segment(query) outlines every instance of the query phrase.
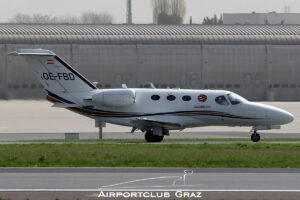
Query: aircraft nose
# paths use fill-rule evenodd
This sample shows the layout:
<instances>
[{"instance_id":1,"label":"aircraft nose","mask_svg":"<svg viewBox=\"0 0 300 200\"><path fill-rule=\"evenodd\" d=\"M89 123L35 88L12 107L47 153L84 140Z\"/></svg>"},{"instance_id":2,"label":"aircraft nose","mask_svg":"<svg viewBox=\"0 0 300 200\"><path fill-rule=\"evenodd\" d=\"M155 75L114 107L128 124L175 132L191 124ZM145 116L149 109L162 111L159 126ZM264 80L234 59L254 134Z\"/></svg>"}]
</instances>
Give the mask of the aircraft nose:
<instances>
[{"instance_id":1,"label":"aircraft nose","mask_svg":"<svg viewBox=\"0 0 300 200\"><path fill-rule=\"evenodd\" d=\"M286 123L292 123L290 122L294 121L294 115L288 112L284 112L286 113L283 115L285 115Z\"/></svg>"},{"instance_id":2,"label":"aircraft nose","mask_svg":"<svg viewBox=\"0 0 300 200\"><path fill-rule=\"evenodd\" d=\"M270 112L269 110L269 117L272 118L273 121L277 123L277 125L280 125L287 124L293 121L294 119L294 118L293 114L290 113L286 111L280 109L274 108L273 109L272 108Z\"/></svg>"}]
</instances>

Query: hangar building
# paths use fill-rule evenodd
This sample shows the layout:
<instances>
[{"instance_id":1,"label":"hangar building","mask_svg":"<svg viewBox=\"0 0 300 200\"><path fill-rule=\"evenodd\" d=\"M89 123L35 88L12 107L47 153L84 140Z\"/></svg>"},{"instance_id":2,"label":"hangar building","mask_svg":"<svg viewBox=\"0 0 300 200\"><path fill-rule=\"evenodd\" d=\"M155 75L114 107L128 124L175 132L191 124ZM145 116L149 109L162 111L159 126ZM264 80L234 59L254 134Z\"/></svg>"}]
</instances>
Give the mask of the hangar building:
<instances>
[{"instance_id":1,"label":"hangar building","mask_svg":"<svg viewBox=\"0 0 300 200\"><path fill-rule=\"evenodd\" d=\"M120 87L122 83L126 83L129 87L146 87L151 81L159 88L223 89L236 92L250 100L300 100L300 25L221 25L215 26L197 25L48 25L13 24L0 24L0 98L37 99L44 98L45 93L22 57L7 56L8 53L20 48L45 48L55 52L90 80L97 83L98 88L113 88Z\"/></svg>"}]
</instances>

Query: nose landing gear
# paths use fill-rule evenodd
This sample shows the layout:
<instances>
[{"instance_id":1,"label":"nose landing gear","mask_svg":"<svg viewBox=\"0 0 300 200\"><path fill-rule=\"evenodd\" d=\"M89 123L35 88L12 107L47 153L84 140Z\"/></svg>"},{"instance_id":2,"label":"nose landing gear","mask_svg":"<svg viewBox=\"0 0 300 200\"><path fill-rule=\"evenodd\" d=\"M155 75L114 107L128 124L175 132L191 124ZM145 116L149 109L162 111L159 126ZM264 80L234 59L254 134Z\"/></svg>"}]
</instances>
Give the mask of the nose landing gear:
<instances>
[{"instance_id":1,"label":"nose landing gear","mask_svg":"<svg viewBox=\"0 0 300 200\"><path fill-rule=\"evenodd\" d=\"M251 136L251 140L256 143L257 142L261 141L260 140L260 136L257 132L256 129Z\"/></svg>"}]
</instances>

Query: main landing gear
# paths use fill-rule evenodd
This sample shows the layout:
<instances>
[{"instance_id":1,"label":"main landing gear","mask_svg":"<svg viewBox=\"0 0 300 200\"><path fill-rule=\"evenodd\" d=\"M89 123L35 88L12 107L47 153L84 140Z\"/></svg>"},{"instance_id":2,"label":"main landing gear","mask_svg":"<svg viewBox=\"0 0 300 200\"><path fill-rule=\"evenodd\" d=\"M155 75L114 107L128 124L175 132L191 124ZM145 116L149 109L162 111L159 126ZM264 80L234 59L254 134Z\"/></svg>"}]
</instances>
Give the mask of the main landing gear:
<instances>
[{"instance_id":1,"label":"main landing gear","mask_svg":"<svg viewBox=\"0 0 300 200\"><path fill-rule=\"evenodd\" d=\"M155 135L153 134L153 130L148 130L145 134L145 140L148 142L153 142L151 143L156 142L161 142L163 140L164 136L165 135L159 136L160 135Z\"/></svg>"},{"instance_id":2,"label":"main landing gear","mask_svg":"<svg viewBox=\"0 0 300 200\"><path fill-rule=\"evenodd\" d=\"M261 141L260 140L260 136L257 132L256 129L251 136L251 140L256 143L257 142Z\"/></svg>"}]
</instances>

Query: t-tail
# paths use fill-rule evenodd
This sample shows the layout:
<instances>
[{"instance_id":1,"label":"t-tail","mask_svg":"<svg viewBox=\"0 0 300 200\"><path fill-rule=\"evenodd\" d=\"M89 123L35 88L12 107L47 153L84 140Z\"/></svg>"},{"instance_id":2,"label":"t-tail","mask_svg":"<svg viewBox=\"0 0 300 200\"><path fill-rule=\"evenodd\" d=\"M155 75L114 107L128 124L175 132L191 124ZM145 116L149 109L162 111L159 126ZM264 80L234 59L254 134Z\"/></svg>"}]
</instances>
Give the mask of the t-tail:
<instances>
[{"instance_id":1,"label":"t-tail","mask_svg":"<svg viewBox=\"0 0 300 200\"><path fill-rule=\"evenodd\" d=\"M48 50L38 49L21 49L14 52L10 53L10 55L23 56L26 60L38 79L46 90L54 95L63 93L67 93L88 92L97 89L95 85L94 85L64 61L53 52Z\"/></svg>"}]
</instances>

